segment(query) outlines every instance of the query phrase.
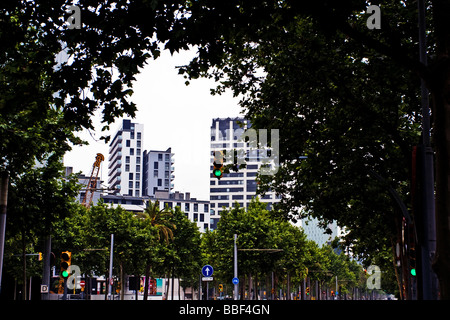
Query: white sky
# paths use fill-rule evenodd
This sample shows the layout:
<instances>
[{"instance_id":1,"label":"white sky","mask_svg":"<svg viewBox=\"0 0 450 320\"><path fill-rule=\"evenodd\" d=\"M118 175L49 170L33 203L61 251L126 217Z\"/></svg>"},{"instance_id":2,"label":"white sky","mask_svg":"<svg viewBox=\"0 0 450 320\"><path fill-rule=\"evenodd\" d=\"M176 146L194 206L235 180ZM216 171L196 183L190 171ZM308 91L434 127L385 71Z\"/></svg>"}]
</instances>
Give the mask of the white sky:
<instances>
[{"instance_id":1,"label":"white sky","mask_svg":"<svg viewBox=\"0 0 450 320\"><path fill-rule=\"evenodd\" d=\"M175 168L174 191L190 192L192 197L202 200L209 200L210 136L210 128L213 118L220 117L224 118L240 116L241 109L238 105L238 98L233 98L231 92L220 95L212 96L209 91L216 86L214 80L202 79L192 80L189 86L185 86L185 80L175 67L186 64L196 51L176 53L172 57L168 51L162 51L161 56L155 60L149 60L147 64L136 77L133 87L134 93L130 100L136 103L138 110L135 118L131 121L144 124L143 150L165 150L170 147L175 155ZM92 123L99 129L94 132L82 132L79 136L89 142L89 146L75 147L64 156L64 165L73 167L75 172L82 171L85 175L90 175L96 154L101 152L106 158L101 169L101 178L107 185L109 146L99 139L102 134L100 122L101 118L97 116ZM111 126L110 135L116 131L122 119L118 119Z\"/></svg>"}]
</instances>

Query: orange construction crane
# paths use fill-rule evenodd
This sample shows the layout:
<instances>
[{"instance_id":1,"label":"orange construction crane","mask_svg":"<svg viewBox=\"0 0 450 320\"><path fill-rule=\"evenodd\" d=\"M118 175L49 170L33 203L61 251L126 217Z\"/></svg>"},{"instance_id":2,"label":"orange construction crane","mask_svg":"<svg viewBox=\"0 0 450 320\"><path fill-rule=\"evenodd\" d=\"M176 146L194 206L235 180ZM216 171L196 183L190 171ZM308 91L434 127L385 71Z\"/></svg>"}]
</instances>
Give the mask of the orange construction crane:
<instances>
[{"instance_id":1,"label":"orange construction crane","mask_svg":"<svg viewBox=\"0 0 450 320\"><path fill-rule=\"evenodd\" d=\"M93 165L93 167L88 184L87 185L85 194L81 204L88 208L89 208L91 204L94 193L96 191L97 187L98 175L100 170L100 166L101 162L105 159L102 153L97 153L96 160Z\"/></svg>"}]
</instances>

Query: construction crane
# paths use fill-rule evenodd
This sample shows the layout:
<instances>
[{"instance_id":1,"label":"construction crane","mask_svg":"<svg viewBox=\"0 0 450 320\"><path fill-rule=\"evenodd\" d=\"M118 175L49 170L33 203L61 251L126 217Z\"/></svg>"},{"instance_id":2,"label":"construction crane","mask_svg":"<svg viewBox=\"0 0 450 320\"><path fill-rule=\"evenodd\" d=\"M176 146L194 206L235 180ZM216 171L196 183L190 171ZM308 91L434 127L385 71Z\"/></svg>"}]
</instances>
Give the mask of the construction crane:
<instances>
[{"instance_id":1,"label":"construction crane","mask_svg":"<svg viewBox=\"0 0 450 320\"><path fill-rule=\"evenodd\" d=\"M87 208L89 208L91 204L94 193L97 189L97 184L100 167L101 162L105 159L102 153L97 153L90 177L87 185L85 194L82 201L82 205L83 205Z\"/></svg>"}]
</instances>

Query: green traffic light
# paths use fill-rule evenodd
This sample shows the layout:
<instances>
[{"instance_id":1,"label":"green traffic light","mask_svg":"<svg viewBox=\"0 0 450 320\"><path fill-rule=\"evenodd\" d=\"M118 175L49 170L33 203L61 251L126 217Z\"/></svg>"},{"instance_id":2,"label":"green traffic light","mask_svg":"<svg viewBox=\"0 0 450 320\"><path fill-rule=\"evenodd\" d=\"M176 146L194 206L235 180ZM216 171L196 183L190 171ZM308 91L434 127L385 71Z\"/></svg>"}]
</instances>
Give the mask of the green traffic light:
<instances>
[{"instance_id":1,"label":"green traffic light","mask_svg":"<svg viewBox=\"0 0 450 320\"><path fill-rule=\"evenodd\" d=\"M220 177L222 174L221 170L219 169L214 169L213 171L213 175L216 177Z\"/></svg>"},{"instance_id":2,"label":"green traffic light","mask_svg":"<svg viewBox=\"0 0 450 320\"><path fill-rule=\"evenodd\" d=\"M69 273L65 270L62 271L62 275L65 279L66 278L69 276Z\"/></svg>"},{"instance_id":3,"label":"green traffic light","mask_svg":"<svg viewBox=\"0 0 450 320\"><path fill-rule=\"evenodd\" d=\"M416 269L414 268L412 269L411 270L411 275L416 276Z\"/></svg>"}]
</instances>

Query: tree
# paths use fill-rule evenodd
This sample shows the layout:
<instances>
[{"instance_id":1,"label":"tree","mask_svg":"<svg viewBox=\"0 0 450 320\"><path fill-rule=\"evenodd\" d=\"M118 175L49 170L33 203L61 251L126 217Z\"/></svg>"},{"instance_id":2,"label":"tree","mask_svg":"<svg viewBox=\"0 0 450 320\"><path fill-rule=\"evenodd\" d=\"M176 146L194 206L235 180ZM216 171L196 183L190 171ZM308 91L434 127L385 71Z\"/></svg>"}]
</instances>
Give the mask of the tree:
<instances>
[{"instance_id":1,"label":"tree","mask_svg":"<svg viewBox=\"0 0 450 320\"><path fill-rule=\"evenodd\" d=\"M147 205L143 212L144 213L138 213L137 216L146 220L150 225L158 230L158 241L161 240L161 233L167 247L169 244L169 237L172 241L174 237L173 232L176 228L176 225L170 221L173 213L167 208L159 209L159 202L158 200L153 203L150 201L147 202ZM152 266L157 258L155 255L149 255L146 260L147 261L145 271L145 288L148 288L149 284L150 273ZM144 290L144 300L147 300L148 296L148 290Z\"/></svg>"},{"instance_id":2,"label":"tree","mask_svg":"<svg viewBox=\"0 0 450 320\"><path fill-rule=\"evenodd\" d=\"M369 30L366 26L366 2L361 1L333 4L327 1L300 4L296 1L234 2L222 3L206 0L185 4L189 15L177 21L172 31L172 37L165 47L174 51L180 42L198 45L198 54L189 65L179 70L190 78L204 76L219 80L222 84L213 92L220 93L227 88L242 96L241 102L254 128L283 129L280 133L280 169L274 177L262 177L261 182L284 197L282 201L285 209L306 207L306 212L323 220L325 224L335 219L350 232L346 238L365 254L374 252L375 246L388 247L399 232L402 216L397 203L390 199L389 188L395 189L405 203L410 199L411 148L420 141L421 113L419 95L419 80L425 81L432 97L433 138L436 155L436 190L437 250L434 266L440 280L441 297L450 298L450 276L444 271L449 269L450 231L448 222L450 218L449 189L447 182L450 172L447 159L449 144L447 120L450 70L448 57L450 12L448 1L429 1L433 19L428 19L428 49L431 64L426 65L418 60L417 5L409 2L382 4L382 25L380 30ZM299 156L306 156L308 160L299 160ZM300 212L292 212L293 216L298 216Z\"/></svg>"},{"instance_id":3,"label":"tree","mask_svg":"<svg viewBox=\"0 0 450 320\"><path fill-rule=\"evenodd\" d=\"M19 247L22 253L22 274L23 294L23 298L27 300L27 270L31 270L27 266L27 261L34 261L24 255L43 251L43 239L52 234L55 224L72 215L76 209L75 197L79 190L78 181L75 175L65 177L60 155L55 153L49 156L41 163L17 176L11 177L11 186L9 190L10 215L7 226L8 239L6 248L7 260L12 257ZM18 267L6 260L7 269ZM21 245L16 244L19 237ZM37 269L33 269L34 275Z\"/></svg>"},{"instance_id":4,"label":"tree","mask_svg":"<svg viewBox=\"0 0 450 320\"><path fill-rule=\"evenodd\" d=\"M53 152L63 153L71 148L71 144L83 143L74 134L83 129L94 129L91 118L98 109L102 114L103 131L117 118L126 114L134 117L136 107L129 99L134 78L149 57L156 58L159 54L157 42L167 40L167 33L176 16L179 1L152 1L148 2L110 1L101 2L87 1L77 4L82 14L82 28L71 30L66 22L68 15L65 10L73 3L65 0L33 2L17 0L1 3L0 40L2 47L0 54L0 159L1 194L2 214L0 233L0 243L4 241L4 222L6 218L6 198L9 178L20 174L31 168L35 162L45 159L46 155ZM3 261L3 248L0 248L0 286ZM107 142L110 137L102 137Z\"/></svg>"},{"instance_id":5,"label":"tree","mask_svg":"<svg viewBox=\"0 0 450 320\"><path fill-rule=\"evenodd\" d=\"M174 224L173 239L167 246L169 250L173 250L174 255L170 255L164 259L164 267L171 271L172 279L176 277L181 281L182 278L190 285L193 281L197 280L202 261L201 256L200 244L201 240L200 236L200 232L196 223L189 220L185 213L178 206L171 210L172 214L169 219L169 221ZM174 285L172 281L172 289Z\"/></svg>"},{"instance_id":6,"label":"tree","mask_svg":"<svg viewBox=\"0 0 450 320\"><path fill-rule=\"evenodd\" d=\"M306 247L306 236L302 231L288 222L282 220L266 209L266 204L254 198L247 209L240 207L236 201L234 208L223 210L216 230L206 233L202 238L202 246L205 251L205 263L214 263L216 278L226 282L233 277L233 235L237 233L238 259L238 272L249 280L249 293L253 288L255 283L266 278L273 272L280 278L289 272L292 276L293 280L297 283L306 276L308 265L308 251ZM241 280L243 291L246 284Z\"/></svg>"}]
</instances>

